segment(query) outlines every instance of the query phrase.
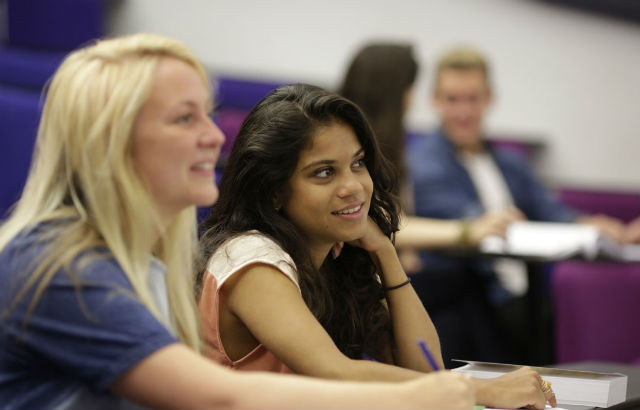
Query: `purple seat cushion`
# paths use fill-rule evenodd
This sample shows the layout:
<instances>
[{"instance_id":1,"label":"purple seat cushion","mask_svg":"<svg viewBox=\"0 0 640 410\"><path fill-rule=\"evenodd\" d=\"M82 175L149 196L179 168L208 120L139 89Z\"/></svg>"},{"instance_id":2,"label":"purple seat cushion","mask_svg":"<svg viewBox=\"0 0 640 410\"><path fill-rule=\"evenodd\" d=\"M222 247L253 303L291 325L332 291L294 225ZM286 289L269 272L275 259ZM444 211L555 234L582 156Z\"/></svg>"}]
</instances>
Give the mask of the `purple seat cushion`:
<instances>
[{"instance_id":1,"label":"purple seat cushion","mask_svg":"<svg viewBox=\"0 0 640 410\"><path fill-rule=\"evenodd\" d=\"M580 211L591 214L600 213L615 217L627 222L639 216L640 216L640 193L591 191L565 188L558 192L558 197L562 202L571 207Z\"/></svg>"},{"instance_id":2,"label":"purple seat cushion","mask_svg":"<svg viewBox=\"0 0 640 410\"><path fill-rule=\"evenodd\" d=\"M565 261L556 264L552 276L552 292L555 315L556 361L560 363L587 360L597 360L630 363L640 358L640 319L640 263L593 262Z\"/></svg>"}]
</instances>

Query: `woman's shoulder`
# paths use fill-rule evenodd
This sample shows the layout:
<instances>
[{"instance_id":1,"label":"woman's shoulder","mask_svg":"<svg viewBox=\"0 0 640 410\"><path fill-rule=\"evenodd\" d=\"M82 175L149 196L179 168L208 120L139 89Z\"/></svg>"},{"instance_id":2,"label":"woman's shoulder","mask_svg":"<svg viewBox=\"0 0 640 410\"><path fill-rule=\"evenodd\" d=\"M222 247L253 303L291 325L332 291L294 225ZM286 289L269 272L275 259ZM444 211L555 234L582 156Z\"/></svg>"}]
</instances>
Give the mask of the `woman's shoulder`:
<instances>
[{"instance_id":1,"label":"woman's shoulder","mask_svg":"<svg viewBox=\"0 0 640 410\"><path fill-rule=\"evenodd\" d=\"M51 245L64 234L68 226L68 221L62 220L54 220L39 223L26 227L13 238L7 244L0 254L0 264L8 274L2 276L12 281L29 278L29 275L16 275L16 273L30 272L38 268L40 263L44 263L54 254L60 250ZM114 273L123 273L122 269L108 249L103 246L91 246L81 250L72 258L68 264L64 264L52 278L53 282L68 282L74 279L95 280L105 279L127 287L126 276L122 275L114 275ZM63 274L63 271L73 275Z\"/></svg>"},{"instance_id":2,"label":"woman's shoulder","mask_svg":"<svg viewBox=\"0 0 640 410\"><path fill-rule=\"evenodd\" d=\"M23 228L8 241L3 251L4 253L5 250L14 252L19 249L28 248L38 244L42 245L47 242L64 233L64 229L66 225L64 221L56 220L45 221L27 225Z\"/></svg>"},{"instance_id":3,"label":"woman's shoulder","mask_svg":"<svg viewBox=\"0 0 640 410\"><path fill-rule=\"evenodd\" d=\"M255 230L251 230L232 237L226 241L214 252L213 257L221 256L223 253L225 257L240 258L262 255L268 253L274 253L280 255L285 255L290 258L288 254L274 239L259 231Z\"/></svg>"},{"instance_id":4,"label":"woman's shoulder","mask_svg":"<svg viewBox=\"0 0 640 410\"><path fill-rule=\"evenodd\" d=\"M48 250L50 251L49 245L58 237L64 233L63 226L57 222L43 222L35 224L29 225L25 227L9 240L0 252L0 266L9 271L24 271L29 267L45 256ZM2 275L9 278L12 275Z\"/></svg>"},{"instance_id":5,"label":"woman's shoulder","mask_svg":"<svg viewBox=\"0 0 640 410\"><path fill-rule=\"evenodd\" d=\"M252 230L240 234L229 239L216 249L207 264L207 271L214 275L218 281L224 280L229 276L246 266L253 263L262 263L273 265L280 270L286 273L294 276L295 264L290 255L273 239L267 235L256 230Z\"/></svg>"}]
</instances>

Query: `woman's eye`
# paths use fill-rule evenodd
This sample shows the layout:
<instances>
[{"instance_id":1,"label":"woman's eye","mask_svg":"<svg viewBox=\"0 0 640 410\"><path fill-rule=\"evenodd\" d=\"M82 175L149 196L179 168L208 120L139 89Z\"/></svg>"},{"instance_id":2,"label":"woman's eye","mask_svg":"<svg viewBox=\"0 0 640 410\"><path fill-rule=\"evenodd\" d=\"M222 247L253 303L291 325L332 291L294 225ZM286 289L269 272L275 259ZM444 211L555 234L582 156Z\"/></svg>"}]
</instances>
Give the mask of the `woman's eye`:
<instances>
[{"instance_id":1,"label":"woman's eye","mask_svg":"<svg viewBox=\"0 0 640 410\"><path fill-rule=\"evenodd\" d=\"M314 176L322 178L326 178L333 174L333 170L330 168L324 168L319 170L314 173Z\"/></svg>"},{"instance_id":2,"label":"woman's eye","mask_svg":"<svg viewBox=\"0 0 640 410\"><path fill-rule=\"evenodd\" d=\"M364 159L365 158L360 158L355 161L354 160L353 166L357 168L365 167L366 165Z\"/></svg>"},{"instance_id":3,"label":"woman's eye","mask_svg":"<svg viewBox=\"0 0 640 410\"><path fill-rule=\"evenodd\" d=\"M189 123L193 117L192 114L186 114L178 117L176 122L181 123Z\"/></svg>"}]
</instances>

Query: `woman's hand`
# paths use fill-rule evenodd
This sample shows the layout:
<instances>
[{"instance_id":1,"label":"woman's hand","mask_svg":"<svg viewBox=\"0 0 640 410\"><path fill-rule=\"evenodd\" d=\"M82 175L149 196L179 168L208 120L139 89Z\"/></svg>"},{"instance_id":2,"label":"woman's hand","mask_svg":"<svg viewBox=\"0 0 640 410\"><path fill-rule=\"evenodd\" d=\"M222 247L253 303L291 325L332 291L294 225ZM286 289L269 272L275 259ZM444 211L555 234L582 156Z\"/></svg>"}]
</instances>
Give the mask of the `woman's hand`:
<instances>
[{"instance_id":1,"label":"woman's hand","mask_svg":"<svg viewBox=\"0 0 640 410\"><path fill-rule=\"evenodd\" d=\"M384 234L373 220L368 216L367 228L365 234L361 238L348 242L349 245L356 246L361 248L369 252L374 253L382 249L387 246L392 246L392 244L388 237L384 235Z\"/></svg>"},{"instance_id":2,"label":"woman's hand","mask_svg":"<svg viewBox=\"0 0 640 410\"><path fill-rule=\"evenodd\" d=\"M476 395L478 403L489 407L502 408L527 408L544 409L547 402L553 407L557 406L555 394L550 388L546 388L545 383L539 374L530 368L525 366L519 369L496 378L490 379L473 379L476 386Z\"/></svg>"},{"instance_id":3,"label":"woman's hand","mask_svg":"<svg viewBox=\"0 0 640 410\"><path fill-rule=\"evenodd\" d=\"M486 237L491 236L495 236L504 237L507 228L510 223L526 219L523 213L516 208L510 208L505 210L488 212L470 222L469 233L469 245L476 246Z\"/></svg>"},{"instance_id":4,"label":"woman's hand","mask_svg":"<svg viewBox=\"0 0 640 410\"><path fill-rule=\"evenodd\" d=\"M637 217L628 224L625 229L624 238L624 243L640 243L640 217Z\"/></svg>"},{"instance_id":5,"label":"woman's hand","mask_svg":"<svg viewBox=\"0 0 640 410\"><path fill-rule=\"evenodd\" d=\"M350 245L359 247L371 253L375 253L380 250L384 249L384 247L389 246L393 247L391 242L387 236L385 236L375 222L368 216L367 227L365 234L361 237L347 243ZM331 254L335 260L340 254L344 245L344 242L336 242L332 247Z\"/></svg>"},{"instance_id":6,"label":"woman's hand","mask_svg":"<svg viewBox=\"0 0 640 410\"><path fill-rule=\"evenodd\" d=\"M577 223L596 227L602 234L619 243L625 243L627 240L627 231L628 229L621 220L602 214L582 216L576 220Z\"/></svg>"}]
</instances>

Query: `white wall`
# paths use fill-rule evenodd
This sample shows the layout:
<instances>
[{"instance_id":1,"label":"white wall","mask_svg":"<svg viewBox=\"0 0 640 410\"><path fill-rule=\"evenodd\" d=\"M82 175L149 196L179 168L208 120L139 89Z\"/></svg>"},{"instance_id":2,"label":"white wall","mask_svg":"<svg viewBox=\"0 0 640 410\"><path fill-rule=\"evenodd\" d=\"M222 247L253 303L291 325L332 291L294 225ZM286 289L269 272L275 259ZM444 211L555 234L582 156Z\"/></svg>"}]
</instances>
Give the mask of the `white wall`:
<instances>
[{"instance_id":1,"label":"white wall","mask_svg":"<svg viewBox=\"0 0 640 410\"><path fill-rule=\"evenodd\" d=\"M444 49L459 42L473 44L484 50L493 64L496 100L486 126L491 131L507 135L542 138L547 144L547 152L542 161L541 173L550 183L604 189L619 189L640 192L640 81L640 25L529 0L254 0L127 0L121 2L112 15L111 32L115 34L149 31L171 35L187 43L216 72L266 79L313 82L326 87L337 87L352 53L365 42L376 39L394 39L412 42L423 67L407 124L414 129L429 129L436 122L427 100L432 64Z\"/></svg>"}]
</instances>

